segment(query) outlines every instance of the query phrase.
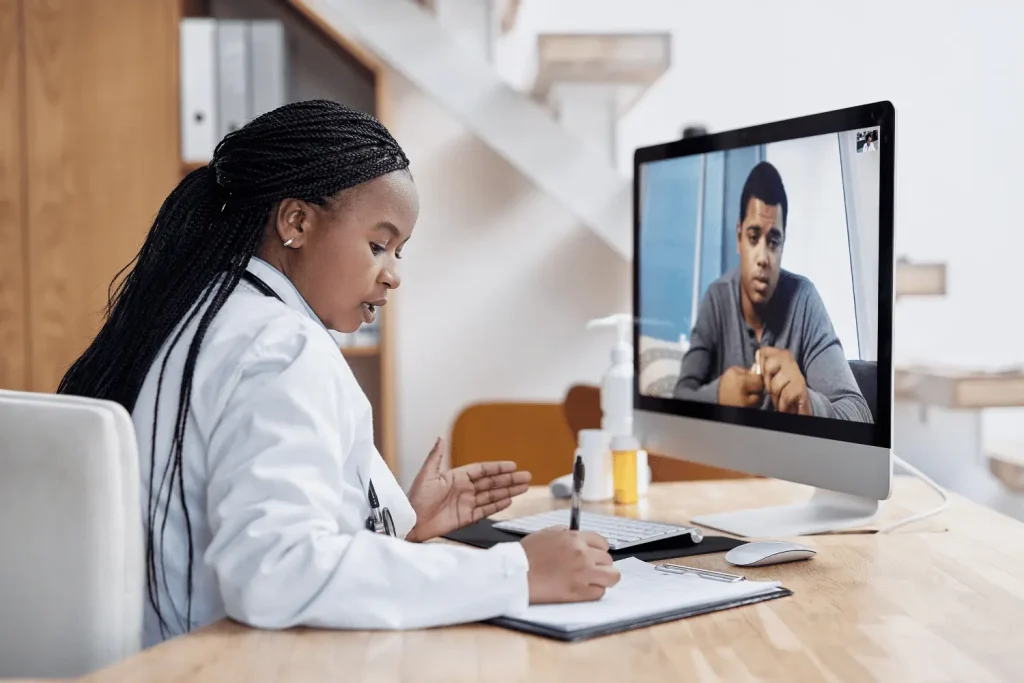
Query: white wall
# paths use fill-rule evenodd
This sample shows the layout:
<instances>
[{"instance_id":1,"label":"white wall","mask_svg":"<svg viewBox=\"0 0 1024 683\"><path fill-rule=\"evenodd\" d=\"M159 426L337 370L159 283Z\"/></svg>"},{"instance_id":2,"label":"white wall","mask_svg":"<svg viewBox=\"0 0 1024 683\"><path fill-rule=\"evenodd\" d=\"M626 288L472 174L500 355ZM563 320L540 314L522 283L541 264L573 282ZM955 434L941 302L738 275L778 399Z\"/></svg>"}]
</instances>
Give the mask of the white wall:
<instances>
[{"instance_id":1,"label":"white wall","mask_svg":"<svg viewBox=\"0 0 1024 683\"><path fill-rule=\"evenodd\" d=\"M769 144L765 148L765 159L776 167L782 178L788 198L788 216L782 262L782 268L807 277L817 289L848 359L861 359L857 330L843 182L838 149L838 136L833 134Z\"/></svg>"},{"instance_id":2,"label":"white wall","mask_svg":"<svg viewBox=\"0 0 1024 683\"><path fill-rule=\"evenodd\" d=\"M1024 320L1005 304L1015 301L1019 276L1017 199L1024 184L1024 90L1020 86L1024 65L1024 41L1020 40L1024 3L1001 0L925 3L866 0L855 3L823 3L812 0L703 2L661 0L524 0L518 31L499 48L502 72L513 82L526 80L529 59L517 63L516 56L528 54L537 31L653 30L668 27L673 31L674 68L647 93L620 125L620 169L627 175L633 148L677 137L685 123L700 122L720 130L889 98L897 108L898 125L896 254L948 263L948 296L938 300L904 300L897 304L895 351L898 362L915 360L974 365L1007 364L1024 362ZM986 417L986 438L1024 438L1024 423L1019 412L1003 412ZM957 143L947 144L952 132Z\"/></svg>"},{"instance_id":3,"label":"white wall","mask_svg":"<svg viewBox=\"0 0 1024 683\"><path fill-rule=\"evenodd\" d=\"M498 19L491 0L432 0L434 15L445 29L481 60L488 62L492 60L491 47L498 32Z\"/></svg>"},{"instance_id":4,"label":"white wall","mask_svg":"<svg viewBox=\"0 0 1024 683\"><path fill-rule=\"evenodd\" d=\"M421 199L421 213L412 239L402 254L402 285L390 303L396 358L396 379L400 481L408 486L438 435L448 438L455 416L471 402L495 400L561 401L572 382L597 382L608 364L613 332L584 330L586 320L629 309L629 268L607 246L551 199L536 190L517 172L413 86L392 73L386 81L390 129L406 150Z\"/></svg>"}]
</instances>

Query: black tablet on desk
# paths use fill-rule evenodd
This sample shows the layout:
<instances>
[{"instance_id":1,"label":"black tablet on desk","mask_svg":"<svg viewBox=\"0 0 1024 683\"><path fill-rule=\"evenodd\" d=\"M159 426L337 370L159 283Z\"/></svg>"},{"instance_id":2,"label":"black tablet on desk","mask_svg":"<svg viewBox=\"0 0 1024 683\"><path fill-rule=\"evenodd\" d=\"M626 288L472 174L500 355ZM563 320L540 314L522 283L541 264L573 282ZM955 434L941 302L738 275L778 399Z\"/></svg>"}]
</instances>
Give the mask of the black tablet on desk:
<instances>
[{"instance_id":1,"label":"black tablet on desk","mask_svg":"<svg viewBox=\"0 0 1024 683\"><path fill-rule=\"evenodd\" d=\"M745 543L747 541L721 536L705 536L701 542L695 544L688 535L658 540L621 550L609 552L615 560L631 557L646 561L654 561L721 552L725 552ZM510 533L494 528L495 520L484 519L445 535L444 538L476 547L487 548L502 542L516 542L522 539L521 535Z\"/></svg>"}]
</instances>

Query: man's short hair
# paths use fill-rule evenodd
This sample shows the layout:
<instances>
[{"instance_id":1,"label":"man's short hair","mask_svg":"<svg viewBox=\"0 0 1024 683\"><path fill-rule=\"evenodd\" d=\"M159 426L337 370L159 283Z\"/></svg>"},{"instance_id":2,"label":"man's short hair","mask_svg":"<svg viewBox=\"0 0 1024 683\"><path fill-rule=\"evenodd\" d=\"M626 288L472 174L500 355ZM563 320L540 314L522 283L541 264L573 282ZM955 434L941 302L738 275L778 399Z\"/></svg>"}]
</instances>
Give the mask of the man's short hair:
<instances>
[{"instance_id":1,"label":"man's short hair","mask_svg":"<svg viewBox=\"0 0 1024 683\"><path fill-rule=\"evenodd\" d=\"M788 225L788 202L783 182L779 173L773 165L766 161L762 161L753 168L747 178L743 187L740 199L740 215L739 220L741 224L745 219L751 198L757 198L771 206L782 205L782 224L784 233Z\"/></svg>"}]
</instances>

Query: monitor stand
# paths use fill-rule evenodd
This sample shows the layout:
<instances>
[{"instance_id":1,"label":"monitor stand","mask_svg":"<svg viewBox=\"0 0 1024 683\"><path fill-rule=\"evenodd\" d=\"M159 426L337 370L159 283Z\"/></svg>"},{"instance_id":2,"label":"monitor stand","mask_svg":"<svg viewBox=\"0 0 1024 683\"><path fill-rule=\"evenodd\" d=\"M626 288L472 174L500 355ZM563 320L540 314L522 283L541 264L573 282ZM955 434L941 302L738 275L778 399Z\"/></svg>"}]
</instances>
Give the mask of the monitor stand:
<instances>
[{"instance_id":1,"label":"monitor stand","mask_svg":"<svg viewBox=\"0 0 1024 683\"><path fill-rule=\"evenodd\" d=\"M743 537L759 538L787 537L814 534L863 526L872 520L879 507L877 500L816 488L809 501L796 504L740 510L731 512L698 516L691 519L694 524Z\"/></svg>"}]
</instances>

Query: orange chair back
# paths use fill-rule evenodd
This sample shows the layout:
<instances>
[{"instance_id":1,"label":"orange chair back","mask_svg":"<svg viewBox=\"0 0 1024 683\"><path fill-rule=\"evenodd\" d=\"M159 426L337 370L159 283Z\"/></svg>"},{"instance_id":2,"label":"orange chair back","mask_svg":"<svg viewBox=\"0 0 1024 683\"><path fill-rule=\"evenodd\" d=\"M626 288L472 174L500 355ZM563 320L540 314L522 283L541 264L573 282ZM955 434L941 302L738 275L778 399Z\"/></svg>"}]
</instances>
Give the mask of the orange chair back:
<instances>
[{"instance_id":1,"label":"orange chair back","mask_svg":"<svg viewBox=\"0 0 1024 683\"><path fill-rule=\"evenodd\" d=\"M450 445L451 466L456 467L474 462L507 460L515 462L519 469L531 472L533 484L547 484L554 479L571 472L575 446L575 439L565 420L562 403L547 403L504 402L500 403L481 403L467 407L457 418L454 424Z\"/></svg>"},{"instance_id":2,"label":"orange chair back","mask_svg":"<svg viewBox=\"0 0 1024 683\"><path fill-rule=\"evenodd\" d=\"M683 481L740 478L749 478L747 474L708 466L701 464L648 453L648 462L652 475L652 481ZM576 435L580 429L600 429L601 420L600 387L589 385L574 385L569 389L564 400L564 413L572 435Z\"/></svg>"}]
</instances>

